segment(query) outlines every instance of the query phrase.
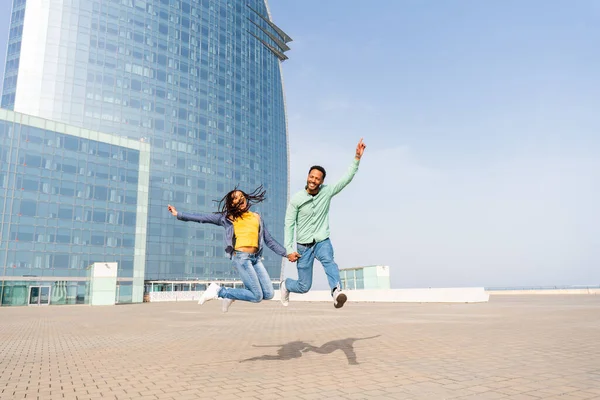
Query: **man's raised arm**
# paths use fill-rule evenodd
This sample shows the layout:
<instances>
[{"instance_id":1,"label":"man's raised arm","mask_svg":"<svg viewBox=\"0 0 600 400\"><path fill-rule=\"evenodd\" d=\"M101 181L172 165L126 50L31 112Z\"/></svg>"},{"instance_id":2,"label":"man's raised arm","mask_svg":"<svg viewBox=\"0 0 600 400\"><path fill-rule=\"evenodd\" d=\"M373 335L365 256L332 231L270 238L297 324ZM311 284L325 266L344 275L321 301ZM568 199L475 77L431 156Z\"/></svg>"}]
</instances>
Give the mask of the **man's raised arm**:
<instances>
[{"instance_id":1,"label":"man's raised arm","mask_svg":"<svg viewBox=\"0 0 600 400\"><path fill-rule=\"evenodd\" d=\"M355 157L351 165L348 169L346 173L339 181L332 185L332 196L337 194L346 186L351 182L354 176L358 170L358 167L366 146L363 142L363 139L361 138L356 148Z\"/></svg>"}]
</instances>

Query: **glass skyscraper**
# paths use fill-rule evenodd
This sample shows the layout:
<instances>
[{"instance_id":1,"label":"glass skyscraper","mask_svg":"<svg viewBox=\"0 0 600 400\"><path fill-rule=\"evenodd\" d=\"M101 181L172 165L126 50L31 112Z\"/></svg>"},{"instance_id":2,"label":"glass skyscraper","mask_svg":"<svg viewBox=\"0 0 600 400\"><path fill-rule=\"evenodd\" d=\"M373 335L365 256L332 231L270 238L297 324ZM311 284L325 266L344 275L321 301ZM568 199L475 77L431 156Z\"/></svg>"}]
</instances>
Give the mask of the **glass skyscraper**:
<instances>
[{"instance_id":1,"label":"glass skyscraper","mask_svg":"<svg viewBox=\"0 0 600 400\"><path fill-rule=\"evenodd\" d=\"M290 38L272 22L266 0L83 0L69 2L43 2L31 0L13 0L13 6L1 106L17 112L113 135L149 145L150 152L146 242L145 247L145 279L179 280L184 279L233 279L237 275L224 252L224 233L222 228L177 221L167 211L167 203L182 211L213 212L217 210L216 200L235 187L249 191L262 184L267 191L267 201L257 207L274 237L282 242L285 209L288 190L288 160L286 119L281 67ZM265 264L273 278L278 278L282 260L272 252L265 251ZM12 265L7 252L0 252L0 268ZM71 259L79 254L77 248L71 247ZM38 264L31 263L32 275L37 273ZM51 222L39 220L37 226L47 226ZM21 266L17 250L14 262ZM136 294L133 301L142 301Z\"/></svg>"}]
</instances>

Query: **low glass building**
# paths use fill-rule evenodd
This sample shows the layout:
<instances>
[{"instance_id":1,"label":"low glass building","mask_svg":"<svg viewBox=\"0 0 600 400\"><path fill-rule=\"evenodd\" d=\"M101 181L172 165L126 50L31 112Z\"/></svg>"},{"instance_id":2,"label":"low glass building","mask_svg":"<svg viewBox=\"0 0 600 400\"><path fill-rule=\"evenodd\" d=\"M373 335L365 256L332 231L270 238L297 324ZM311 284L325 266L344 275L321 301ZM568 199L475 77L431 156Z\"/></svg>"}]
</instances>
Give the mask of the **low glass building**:
<instances>
[{"instance_id":1,"label":"low glass building","mask_svg":"<svg viewBox=\"0 0 600 400\"><path fill-rule=\"evenodd\" d=\"M86 281L87 269L93 262L116 262L118 266L118 279L117 302L141 301L143 295L149 182L150 147L148 143L63 124L6 110L0 109L0 262L0 305L53 304L86 304Z\"/></svg>"},{"instance_id":2,"label":"low glass building","mask_svg":"<svg viewBox=\"0 0 600 400\"><path fill-rule=\"evenodd\" d=\"M372 266L366 266L342 269L340 269L340 278L343 290L379 289L390 289L390 275L389 266L374 265Z\"/></svg>"}]
</instances>

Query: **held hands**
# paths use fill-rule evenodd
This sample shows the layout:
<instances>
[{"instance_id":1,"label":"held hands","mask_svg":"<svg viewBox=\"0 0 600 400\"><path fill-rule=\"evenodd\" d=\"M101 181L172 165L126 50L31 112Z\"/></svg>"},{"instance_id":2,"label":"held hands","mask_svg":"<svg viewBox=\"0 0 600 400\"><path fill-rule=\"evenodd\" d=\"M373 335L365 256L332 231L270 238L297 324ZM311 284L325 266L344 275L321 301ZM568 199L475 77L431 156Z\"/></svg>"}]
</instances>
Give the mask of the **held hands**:
<instances>
[{"instance_id":1,"label":"held hands","mask_svg":"<svg viewBox=\"0 0 600 400\"><path fill-rule=\"evenodd\" d=\"M168 210L173 216L177 217L178 213L175 207L171 205L168 205Z\"/></svg>"},{"instance_id":2,"label":"held hands","mask_svg":"<svg viewBox=\"0 0 600 400\"><path fill-rule=\"evenodd\" d=\"M361 138L356 148L355 159L360 160L363 154L366 147L367 146L363 143L363 139Z\"/></svg>"},{"instance_id":3,"label":"held hands","mask_svg":"<svg viewBox=\"0 0 600 400\"><path fill-rule=\"evenodd\" d=\"M288 254L287 257L290 262L295 262L301 257L299 253L295 252Z\"/></svg>"}]
</instances>

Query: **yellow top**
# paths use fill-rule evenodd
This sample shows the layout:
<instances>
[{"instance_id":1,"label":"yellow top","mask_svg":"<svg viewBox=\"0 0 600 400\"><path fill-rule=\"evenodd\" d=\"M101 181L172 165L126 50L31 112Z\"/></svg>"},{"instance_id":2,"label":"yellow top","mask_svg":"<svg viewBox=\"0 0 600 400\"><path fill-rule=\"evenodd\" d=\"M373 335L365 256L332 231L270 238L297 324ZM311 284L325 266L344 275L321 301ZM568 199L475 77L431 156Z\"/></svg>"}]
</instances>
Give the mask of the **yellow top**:
<instances>
[{"instance_id":1,"label":"yellow top","mask_svg":"<svg viewBox=\"0 0 600 400\"><path fill-rule=\"evenodd\" d=\"M257 214L248 211L235 220L232 221L234 229L234 234L236 239L235 244L235 248L237 249L241 247L254 247L258 248L259 242L259 226L260 222Z\"/></svg>"}]
</instances>

